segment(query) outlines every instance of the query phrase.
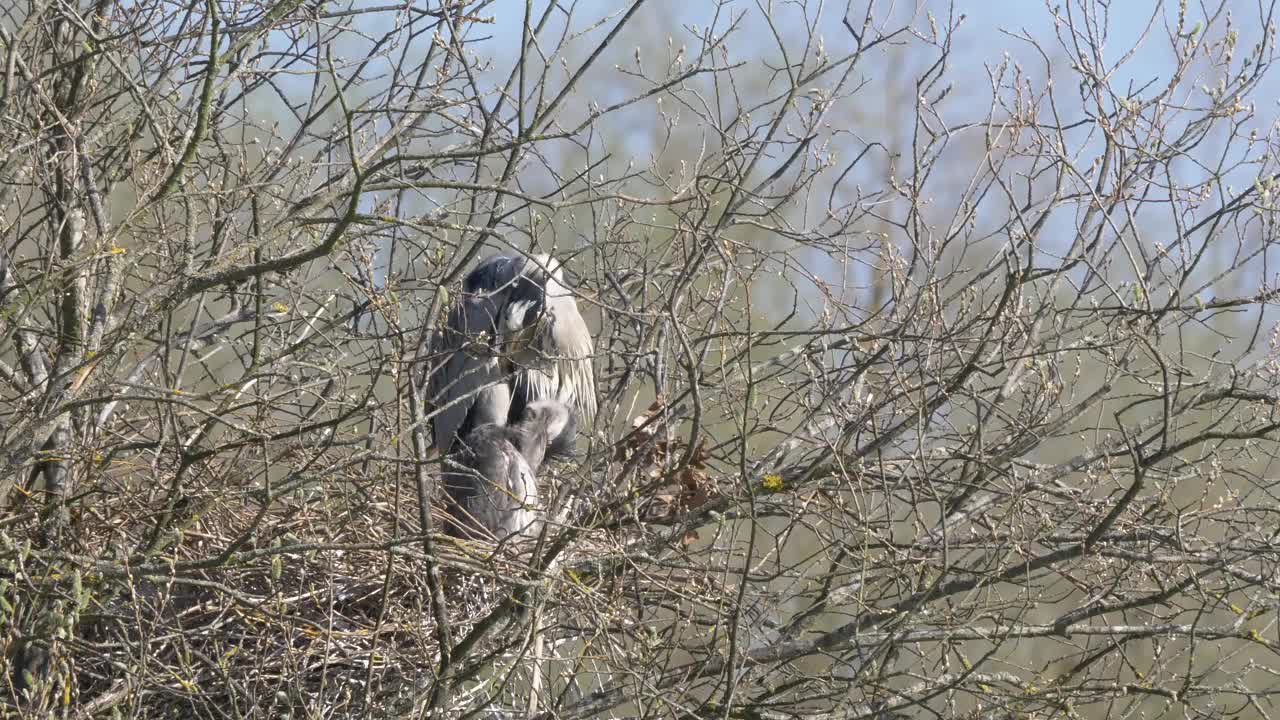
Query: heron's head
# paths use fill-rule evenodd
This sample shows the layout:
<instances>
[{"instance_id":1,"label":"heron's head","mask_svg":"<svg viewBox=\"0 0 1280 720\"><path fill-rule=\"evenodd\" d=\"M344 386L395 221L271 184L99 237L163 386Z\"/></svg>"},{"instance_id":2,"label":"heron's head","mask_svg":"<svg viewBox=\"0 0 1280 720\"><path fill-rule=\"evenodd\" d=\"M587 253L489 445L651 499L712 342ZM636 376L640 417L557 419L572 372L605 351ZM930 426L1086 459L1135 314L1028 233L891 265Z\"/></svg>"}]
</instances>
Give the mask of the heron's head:
<instances>
[{"instance_id":1,"label":"heron's head","mask_svg":"<svg viewBox=\"0 0 1280 720\"><path fill-rule=\"evenodd\" d=\"M536 337L542 324L546 319L545 315L547 299L544 285L535 277L528 275L521 275L497 293L501 298L501 307L497 322L507 352L520 352Z\"/></svg>"},{"instance_id":2,"label":"heron's head","mask_svg":"<svg viewBox=\"0 0 1280 720\"><path fill-rule=\"evenodd\" d=\"M530 403L524 410L521 421L544 433L547 440L546 456L550 458L565 459L573 456L577 430L576 419L570 409L563 403L553 400L541 400Z\"/></svg>"},{"instance_id":3,"label":"heron's head","mask_svg":"<svg viewBox=\"0 0 1280 720\"><path fill-rule=\"evenodd\" d=\"M476 293L492 291L510 283L516 276L520 268L516 258L503 254L498 254L487 258L482 261L466 275L463 281L464 291L468 293Z\"/></svg>"}]
</instances>

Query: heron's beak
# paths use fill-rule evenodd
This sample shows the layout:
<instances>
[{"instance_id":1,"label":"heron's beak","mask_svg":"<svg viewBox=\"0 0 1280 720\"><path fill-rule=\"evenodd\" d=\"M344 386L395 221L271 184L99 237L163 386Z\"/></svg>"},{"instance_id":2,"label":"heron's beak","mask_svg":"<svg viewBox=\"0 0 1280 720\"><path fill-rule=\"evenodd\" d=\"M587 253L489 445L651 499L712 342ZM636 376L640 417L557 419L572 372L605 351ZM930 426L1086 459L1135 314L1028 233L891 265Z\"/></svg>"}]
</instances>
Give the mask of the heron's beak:
<instances>
[{"instance_id":1,"label":"heron's beak","mask_svg":"<svg viewBox=\"0 0 1280 720\"><path fill-rule=\"evenodd\" d=\"M505 344L504 350L509 354L513 354L522 352L529 348L536 336L538 328L542 321L533 325L528 327L522 328L517 332L510 335Z\"/></svg>"},{"instance_id":2,"label":"heron's beak","mask_svg":"<svg viewBox=\"0 0 1280 720\"><path fill-rule=\"evenodd\" d=\"M464 348L466 352L474 357L492 357L496 354L493 345L493 336L488 330L482 330L467 335L465 341Z\"/></svg>"}]
</instances>

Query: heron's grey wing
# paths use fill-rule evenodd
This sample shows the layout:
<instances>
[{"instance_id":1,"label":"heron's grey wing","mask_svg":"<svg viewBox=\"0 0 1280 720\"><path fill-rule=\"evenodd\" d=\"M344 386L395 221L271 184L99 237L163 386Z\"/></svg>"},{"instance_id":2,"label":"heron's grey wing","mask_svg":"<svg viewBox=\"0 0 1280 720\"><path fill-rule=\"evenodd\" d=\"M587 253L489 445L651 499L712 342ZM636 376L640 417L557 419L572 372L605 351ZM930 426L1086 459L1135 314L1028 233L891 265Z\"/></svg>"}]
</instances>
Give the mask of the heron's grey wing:
<instances>
[{"instance_id":1,"label":"heron's grey wing","mask_svg":"<svg viewBox=\"0 0 1280 720\"><path fill-rule=\"evenodd\" d=\"M449 451L457 434L464 429L467 418L481 390L502 380L500 367L495 359L469 346L473 343L483 345L486 341L483 333L489 333L490 338L495 331L496 309L491 299L480 297L465 297L450 310L446 326L437 336L436 345L439 351L436 370L431 374L429 386L432 408L435 412L432 422L436 447L444 454Z\"/></svg>"}]
</instances>

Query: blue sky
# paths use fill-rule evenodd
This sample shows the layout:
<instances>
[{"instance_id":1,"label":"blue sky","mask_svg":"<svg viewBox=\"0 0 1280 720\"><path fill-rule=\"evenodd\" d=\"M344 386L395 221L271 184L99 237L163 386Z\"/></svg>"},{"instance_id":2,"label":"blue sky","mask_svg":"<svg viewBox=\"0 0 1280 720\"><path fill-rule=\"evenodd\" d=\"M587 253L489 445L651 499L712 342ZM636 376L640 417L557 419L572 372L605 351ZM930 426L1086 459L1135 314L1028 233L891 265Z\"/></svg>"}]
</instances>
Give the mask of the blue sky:
<instances>
[{"instance_id":1,"label":"blue sky","mask_svg":"<svg viewBox=\"0 0 1280 720\"><path fill-rule=\"evenodd\" d=\"M972 93L973 103L951 101L946 110L948 123L981 119L991 94L985 70L1008 56L1025 67L1033 85L1044 86L1045 60L1026 42L1015 37L1024 34L1036 38L1055 65L1049 71L1055 75L1057 96L1064 101L1063 115L1070 120L1083 117L1070 68L1061 65L1066 54L1058 44L1052 7L1034 0L973 0L950 7L942 3L898 4L898 21L917 13L913 26L927 33L929 9L945 24L948 13L966 17L956 34L948 78L957 85L957 94ZM1153 81L1161 87L1172 69L1174 60L1168 37L1177 20L1178 4L1125 0L1113 2L1106 20L1105 62L1110 65L1132 50L1132 55L1113 74L1114 88L1138 87ZM636 45L642 45L646 64L661 63L666 53L665 35L671 35L675 46L694 42L689 26L704 28L712 22L713 4L684 0L650 0L599 64L586 85L601 103L626 94L625 89L609 87L617 76L613 64L631 63ZM484 7L479 14L494 17L493 24L473 25L468 35L478 56L492 59L494 70L485 79L494 84L507 76L518 50L524 2L506 0ZM724 5L722 13L746 13L748 20L729 49L742 60L764 67L756 53L768 59L774 45L759 8L770 3L744 1ZM607 127L611 140L641 159L650 151L648 125L656 117L651 107L620 112ZM615 24L626 4L594 1L579 3L571 27L577 31L614 9L613 16L572 44L569 54L571 61L594 47ZM827 2L816 25L833 56L852 47L851 39L841 25L846 5ZM803 11L795 4L774 3L776 26L790 45L799 46L805 24L820 4L811 0ZM1241 2L1235 10L1241 55L1259 36L1256 5ZM1273 77L1253 98L1258 102L1256 124L1264 133L1276 117L1277 83ZM888 55L869 61L866 71L874 83L897 67ZM1204 25L1203 9L1189 2L1187 26ZM1222 19L1200 37L1222 37L1226 26ZM1246 172L1238 176L1237 190L1253 182ZM1070 227L1064 225L1053 234L1060 238L1070 237ZM584 98L574 97L575 112L583 112ZM1071 6L1076 22L1084 25L1079 7ZM1183 168L1190 181L1198 170L1190 165ZM866 5L861 2L850 13L855 17ZM534 2L535 15L546 3ZM873 101L879 96L872 91L865 96ZM554 29L543 36L554 40ZM1058 4L1063 15L1069 9Z\"/></svg>"}]
</instances>

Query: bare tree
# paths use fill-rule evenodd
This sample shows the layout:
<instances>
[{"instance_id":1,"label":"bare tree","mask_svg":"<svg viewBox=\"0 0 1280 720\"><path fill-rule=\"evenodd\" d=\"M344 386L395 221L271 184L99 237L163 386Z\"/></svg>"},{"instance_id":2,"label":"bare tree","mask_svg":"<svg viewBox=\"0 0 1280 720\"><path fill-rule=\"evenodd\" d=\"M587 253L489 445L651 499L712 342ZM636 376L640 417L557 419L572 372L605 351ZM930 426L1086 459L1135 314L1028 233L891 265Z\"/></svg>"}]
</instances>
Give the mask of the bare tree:
<instances>
[{"instance_id":1,"label":"bare tree","mask_svg":"<svg viewBox=\"0 0 1280 720\"><path fill-rule=\"evenodd\" d=\"M7 715L72 717L605 717L752 718L1272 716L1279 644L1275 468L1280 343L1274 315L1279 134L1273 113L1274 3L1153 4L1141 14L1096 0L1046 7L1017 29L974 28L959 8L806 1L750 4L407 2L30 2L0 14L0 443L9 472L0 481L0 634ZM539 474L546 529L522 549L444 537L426 377L443 359L433 333L474 261L496 251L556 256L595 333L598 414L572 463ZM957 59L974 38L1014 48L1004 56L979 44L980 66Z\"/></svg>"}]
</instances>

